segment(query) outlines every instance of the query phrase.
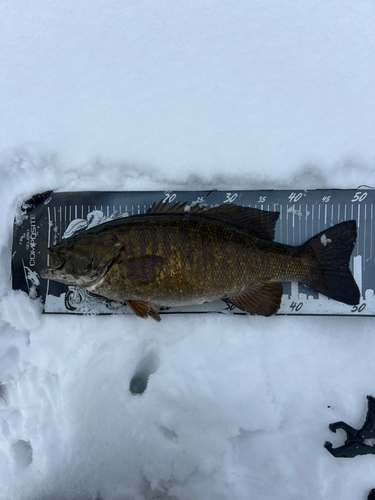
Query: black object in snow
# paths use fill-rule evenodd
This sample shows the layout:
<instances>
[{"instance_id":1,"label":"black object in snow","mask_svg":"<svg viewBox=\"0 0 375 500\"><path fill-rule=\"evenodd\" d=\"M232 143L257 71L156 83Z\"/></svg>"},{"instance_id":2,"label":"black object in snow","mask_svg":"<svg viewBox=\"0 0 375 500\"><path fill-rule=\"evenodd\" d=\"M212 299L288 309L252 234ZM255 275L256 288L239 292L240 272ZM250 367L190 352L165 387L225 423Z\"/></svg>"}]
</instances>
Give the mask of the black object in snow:
<instances>
[{"instance_id":1,"label":"black object in snow","mask_svg":"<svg viewBox=\"0 0 375 500\"><path fill-rule=\"evenodd\" d=\"M342 421L336 422L329 425L330 430L335 433L338 428L343 430L347 433L347 438L343 446L336 448L332 448L332 443L328 442L324 444L325 448L335 457L349 458L353 458L358 455L375 454L375 446L365 443L365 440L372 439L375 437L375 398L371 396L367 396L368 402L368 409L365 422L361 429L357 430ZM370 492L370 499L375 499L375 495Z\"/></svg>"}]
</instances>

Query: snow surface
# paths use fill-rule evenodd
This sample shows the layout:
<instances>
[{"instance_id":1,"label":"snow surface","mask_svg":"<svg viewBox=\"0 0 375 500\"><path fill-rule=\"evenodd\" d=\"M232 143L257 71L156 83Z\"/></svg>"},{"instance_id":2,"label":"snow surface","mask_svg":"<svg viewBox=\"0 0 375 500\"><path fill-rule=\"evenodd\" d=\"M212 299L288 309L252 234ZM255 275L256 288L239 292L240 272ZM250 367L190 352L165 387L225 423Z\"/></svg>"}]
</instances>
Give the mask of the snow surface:
<instances>
[{"instance_id":1,"label":"snow surface","mask_svg":"<svg viewBox=\"0 0 375 500\"><path fill-rule=\"evenodd\" d=\"M160 324L131 317L87 317L41 316L39 302L11 290L10 273L12 223L21 201L43 190L131 190L347 187L375 183L375 8L372 0L293 1L255 0L220 2L209 0L177 2L171 0L132 2L126 0L45 2L0 3L0 181L2 213L0 231L0 499L140 499L217 500L364 499L375 484L375 457L371 455L349 459L335 459L322 447L326 439L339 446L346 435L330 433L328 424L341 419L359 429L366 413L366 394L375 394L374 323L372 318L277 317L271 318L214 315L164 316ZM133 395L128 388L134 375L147 386L143 395Z\"/></svg>"}]
</instances>

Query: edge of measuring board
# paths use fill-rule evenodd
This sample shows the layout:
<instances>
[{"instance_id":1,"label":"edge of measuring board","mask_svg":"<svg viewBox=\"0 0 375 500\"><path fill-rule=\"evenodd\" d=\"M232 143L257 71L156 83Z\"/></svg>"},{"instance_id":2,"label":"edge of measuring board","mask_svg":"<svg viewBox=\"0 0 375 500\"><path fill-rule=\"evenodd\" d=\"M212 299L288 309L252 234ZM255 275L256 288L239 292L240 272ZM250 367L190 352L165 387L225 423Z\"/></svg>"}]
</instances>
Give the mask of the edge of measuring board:
<instances>
[{"instance_id":1,"label":"edge of measuring board","mask_svg":"<svg viewBox=\"0 0 375 500\"><path fill-rule=\"evenodd\" d=\"M12 289L25 291L33 298L38 297L43 301L43 313L76 314L133 314L125 304L98 299L79 287L69 286L40 278L39 273L47 264L47 248L74 233L114 219L144 213L155 201L186 202L191 206L198 205L210 207L227 203L231 203L260 209L281 212L276 227L275 241L292 245L300 245L314 235L333 225L346 220L356 220L358 232L356 244L351 257L350 266L361 293L360 303L356 306L351 306L334 301L298 283L283 283L283 297L278 315L361 316L375 316L374 284L375 280L375 252L373 222L375 199L375 190L358 190L329 189L305 190L205 191L168 191L122 192L118 191L80 192L45 192L35 196L22 205L22 223L14 225L12 255ZM209 313L246 314L233 306L219 301L199 306L190 306L175 308L160 308L160 314Z\"/></svg>"}]
</instances>

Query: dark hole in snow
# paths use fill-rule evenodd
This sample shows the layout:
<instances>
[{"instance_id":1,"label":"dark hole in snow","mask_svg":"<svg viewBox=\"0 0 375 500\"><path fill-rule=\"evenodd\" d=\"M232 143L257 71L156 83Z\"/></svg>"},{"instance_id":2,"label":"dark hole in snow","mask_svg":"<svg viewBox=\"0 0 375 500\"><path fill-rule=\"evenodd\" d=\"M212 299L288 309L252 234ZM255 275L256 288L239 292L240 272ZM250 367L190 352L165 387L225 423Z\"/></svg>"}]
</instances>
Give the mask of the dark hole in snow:
<instances>
[{"instance_id":1,"label":"dark hole in snow","mask_svg":"<svg viewBox=\"0 0 375 500\"><path fill-rule=\"evenodd\" d=\"M129 389L132 395L140 395L144 393L147 387L149 376L154 373L158 369L159 365L159 361L157 356L154 352L149 352L138 364L135 371L133 376L130 382Z\"/></svg>"},{"instance_id":2,"label":"dark hole in snow","mask_svg":"<svg viewBox=\"0 0 375 500\"><path fill-rule=\"evenodd\" d=\"M23 468L27 468L31 464L32 460L32 448L29 441L20 440L12 445L14 457L16 463L19 467Z\"/></svg>"},{"instance_id":3,"label":"dark hole in snow","mask_svg":"<svg viewBox=\"0 0 375 500\"><path fill-rule=\"evenodd\" d=\"M130 382L129 391L134 395L139 395L144 393L147 387L148 377L147 375L141 374L137 374L139 375L134 375Z\"/></svg>"}]
</instances>

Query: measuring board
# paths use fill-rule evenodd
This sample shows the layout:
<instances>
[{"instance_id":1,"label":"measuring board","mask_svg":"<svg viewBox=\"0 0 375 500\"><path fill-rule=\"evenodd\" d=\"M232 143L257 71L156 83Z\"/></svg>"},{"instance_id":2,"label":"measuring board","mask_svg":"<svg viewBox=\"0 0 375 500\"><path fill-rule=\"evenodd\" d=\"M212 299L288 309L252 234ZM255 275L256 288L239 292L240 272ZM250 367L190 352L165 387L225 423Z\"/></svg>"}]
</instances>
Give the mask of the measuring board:
<instances>
[{"instance_id":1,"label":"measuring board","mask_svg":"<svg viewBox=\"0 0 375 500\"><path fill-rule=\"evenodd\" d=\"M361 297L359 305L351 306L329 299L299 283L283 283L283 293L281 306L277 314L282 315L348 315L375 316L374 286L375 282L375 255L373 222L375 198L375 191L352 190L236 191L214 191L192 192L185 191L165 192L76 192L46 193L36 196L24 205L24 218L21 224L14 226L13 241L12 276L13 289L18 289L42 299L45 313L94 314L132 313L125 304L98 299L79 287L71 286L40 278L39 272L48 265L47 248L56 244L75 233L114 219L144 214L153 203L161 200L168 201L172 204L178 201L210 208L224 204L233 204L265 210L281 212L276 227L275 241L290 245L299 245L326 228L347 220L356 220L358 233L357 239L350 262L350 267L360 290ZM204 313L213 312L247 314L219 300L208 304L160 309L160 313Z\"/></svg>"}]
</instances>

